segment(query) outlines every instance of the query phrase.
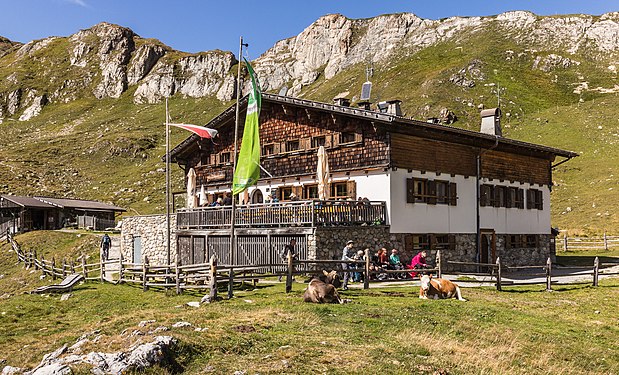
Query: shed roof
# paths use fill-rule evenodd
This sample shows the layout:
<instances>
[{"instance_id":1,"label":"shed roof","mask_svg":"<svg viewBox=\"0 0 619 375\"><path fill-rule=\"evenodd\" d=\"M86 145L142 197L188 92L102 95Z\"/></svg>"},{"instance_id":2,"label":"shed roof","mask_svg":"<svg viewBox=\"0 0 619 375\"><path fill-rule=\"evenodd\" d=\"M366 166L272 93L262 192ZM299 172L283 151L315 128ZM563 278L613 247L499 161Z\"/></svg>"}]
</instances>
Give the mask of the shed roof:
<instances>
[{"instance_id":1,"label":"shed roof","mask_svg":"<svg viewBox=\"0 0 619 375\"><path fill-rule=\"evenodd\" d=\"M40 201L49 204L55 207L64 208L69 208L81 210L98 211L112 211L123 212L127 210L117 206L95 201L72 199L60 198L38 197L34 198Z\"/></svg>"},{"instance_id":2,"label":"shed roof","mask_svg":"<svg viewBox=\"0 0 619 375\"><path fill-rule=\"evenodd\" d=\"M1 198L22 207L27 208L51 209L56 208L56 207L52 205L32 197L23 196L5 195L0 195Z\"/></svg>"}]
</instances>

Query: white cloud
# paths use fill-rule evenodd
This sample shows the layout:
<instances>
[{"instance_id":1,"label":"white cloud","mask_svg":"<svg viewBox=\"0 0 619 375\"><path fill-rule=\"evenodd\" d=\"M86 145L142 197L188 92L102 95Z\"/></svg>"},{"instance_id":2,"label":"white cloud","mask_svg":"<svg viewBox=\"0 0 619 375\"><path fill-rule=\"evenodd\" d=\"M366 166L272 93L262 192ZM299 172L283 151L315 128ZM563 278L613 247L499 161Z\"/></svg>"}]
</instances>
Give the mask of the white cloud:
<instances>
[{"instance_id":1,"label":"white cloud","mask_svg":"<svg viewBox=\"0 0 619 375\"><path fill-rule=\"evenodd\" d=\"M72 4L77 5L84 7L87 7L87 5L85 1L83 0L64 0L67 2Z\"/></svg>"}]
</instances>

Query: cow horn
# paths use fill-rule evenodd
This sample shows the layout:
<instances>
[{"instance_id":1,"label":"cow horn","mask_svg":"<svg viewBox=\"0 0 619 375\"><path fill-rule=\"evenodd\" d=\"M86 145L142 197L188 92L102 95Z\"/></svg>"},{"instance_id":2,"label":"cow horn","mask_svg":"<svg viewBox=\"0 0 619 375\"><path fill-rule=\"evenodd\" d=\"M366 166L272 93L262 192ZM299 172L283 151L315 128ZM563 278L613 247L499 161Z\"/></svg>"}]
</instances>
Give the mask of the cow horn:
<instances>
[{"instance_id":1,"label":"cow horn","mask_svg":"<svg viewBox=\"0 0 619 375\"><path fill-rule=\"evenodd\" d=\"M327 271L323 269L323 274L326 276L330 275L328 274L330 273L326 272Z\"/></svg>"}]
</instances>

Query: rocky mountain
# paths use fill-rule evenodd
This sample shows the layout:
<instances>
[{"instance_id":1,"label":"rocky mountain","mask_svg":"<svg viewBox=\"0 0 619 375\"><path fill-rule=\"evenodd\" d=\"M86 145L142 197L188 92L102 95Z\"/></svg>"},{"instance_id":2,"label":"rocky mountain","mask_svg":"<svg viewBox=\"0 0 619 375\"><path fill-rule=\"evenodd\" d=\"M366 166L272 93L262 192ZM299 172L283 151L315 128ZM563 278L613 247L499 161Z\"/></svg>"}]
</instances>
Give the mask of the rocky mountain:
<instances>
[{"instance_id":1,"label":"rocky mountain","mask_svg":"<svg viewBox=\"0 0 619 375\"><path fill-rule=\"evenodd\" d=\"M598 230L605 225L619 229L618 215L591 207L591 193L577 182L577 169L588 171L587 178L604 184L606 201L613 192L619 156L615 146L619 131L617 70L619 63L619 13L541 17L521 10L488 17L455 17L439 20L426 20L411 14L395 14L356 20L335 14L321 17L296 36L280 41L253 62L264 90L275 92L286 86L288 95L330 102L334 96L347 96L355 102L365 79L373 81L372 102L396 98L403 100L404 114L418 119L435 118L466 128L477 129L479 109L501 105L504 113L504 133L511 137L583 152L582 161L572 161L557 171L557 219L592 217L587 223ZM193 54L176 51L154 39L146 39L121 26L102 23L68 37L52 37L23 44L0 38L0 129L5 135L0 142L0 192L37 193L106 199L147 213L161 210L161 158L164 138L157 127L162 121L162 98L171 97L174 115L203 124L235 98L237 60L232 52L210 51ZM100 177L101 165L116 171L113 176ZM585 144L576 140L586 135L590 141ZM558 138L554 132L571 135ZM175 141L185 136L177 132Z\"/></svg>"}]
</instances>

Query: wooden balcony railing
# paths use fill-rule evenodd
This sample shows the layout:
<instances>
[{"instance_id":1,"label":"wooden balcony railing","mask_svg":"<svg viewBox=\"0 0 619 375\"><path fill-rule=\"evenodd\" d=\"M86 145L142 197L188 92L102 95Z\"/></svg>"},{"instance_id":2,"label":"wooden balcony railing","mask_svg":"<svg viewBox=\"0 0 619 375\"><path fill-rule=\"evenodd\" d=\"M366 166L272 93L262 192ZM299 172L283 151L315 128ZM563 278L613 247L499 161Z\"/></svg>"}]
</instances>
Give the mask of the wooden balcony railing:
<instances>
[{"instance_id":1,"label":"wooden balcony railing","mask_svg":"<svg viewBox=\"0 0 619 375\"><path fill-rule=\"evenodd\" d=\"M318 226L365 225L386 225L386 202L378 201L361 202L355 201L299 201L265 204L254 204L237 206L235 217L235 226L248 228L290 226L290 225L311 227ZM221 206L219 207L206 207L194 209L182 209L177 212L177 229L204 229L229 227L232 213L231 206Z\"/></svg>"}]
</instances>

